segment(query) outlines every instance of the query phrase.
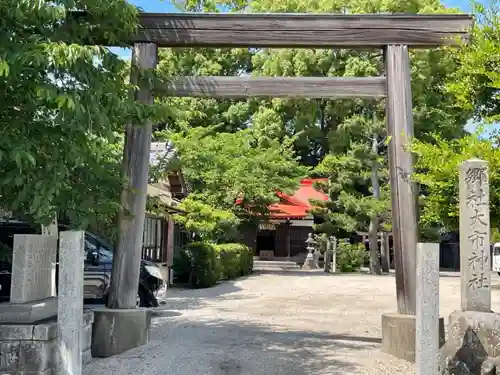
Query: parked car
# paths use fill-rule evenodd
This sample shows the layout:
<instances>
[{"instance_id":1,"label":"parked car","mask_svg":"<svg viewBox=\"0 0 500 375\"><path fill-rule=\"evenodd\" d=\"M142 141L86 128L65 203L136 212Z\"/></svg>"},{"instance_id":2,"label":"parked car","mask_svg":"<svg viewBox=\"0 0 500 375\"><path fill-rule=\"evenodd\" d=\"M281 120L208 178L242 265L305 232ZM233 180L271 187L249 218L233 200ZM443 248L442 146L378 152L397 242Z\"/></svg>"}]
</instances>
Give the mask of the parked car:
<instances>
[{"instance_id":1,"label":"parked car","mask_svg":"<svg viewBox=\"0 0 500 375\"><path fill-rule=\"evenodd\" d=\"M84 299L86 303L99 302L106 303L108 296L111 276L113 255L113 248L102 239L92 233L86 232L85 237L84 290ZM10 301L10 291L14 234L41 234L41 227L17 220L0 220L0 302ZM137 300L140 307L157 307L158 303L155 294L165 282L159 269L155 264L146 260L142 260ZM60 225L58 230L68 230L68 226Z\"/></svg>"}]
</instances>

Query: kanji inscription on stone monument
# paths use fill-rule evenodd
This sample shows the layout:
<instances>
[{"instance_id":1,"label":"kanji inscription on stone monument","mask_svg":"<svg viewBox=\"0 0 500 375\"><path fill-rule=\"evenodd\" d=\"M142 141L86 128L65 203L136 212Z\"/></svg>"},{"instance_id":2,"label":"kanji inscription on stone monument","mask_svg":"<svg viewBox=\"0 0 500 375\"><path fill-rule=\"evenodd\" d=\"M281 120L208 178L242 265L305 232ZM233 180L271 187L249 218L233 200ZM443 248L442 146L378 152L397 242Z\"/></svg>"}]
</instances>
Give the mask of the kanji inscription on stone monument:
<instances>
[{"instance_id":1,"label":"kanji inscription on stone monument","mask_svg":"<svg viewBox=\"0 0 500 375\"><path fill-rule=\"evenodd\" d=\"M487 312L491 312L490 269L490 230L489 207L489 187L487 162L479 159L473 159L463 162L460 166L460 183L459 187L460 197L460 241L461 273L461 306L464 311L470 310Z\"/></svg>"}]
</instances>

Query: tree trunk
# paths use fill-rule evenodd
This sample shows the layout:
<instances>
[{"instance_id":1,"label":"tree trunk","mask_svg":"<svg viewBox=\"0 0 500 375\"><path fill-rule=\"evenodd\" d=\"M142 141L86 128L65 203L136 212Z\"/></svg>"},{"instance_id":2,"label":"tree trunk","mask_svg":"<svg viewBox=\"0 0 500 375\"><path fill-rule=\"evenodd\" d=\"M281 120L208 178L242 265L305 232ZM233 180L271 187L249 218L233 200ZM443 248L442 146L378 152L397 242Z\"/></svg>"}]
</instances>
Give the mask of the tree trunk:
<instances>
[{"instance_id":1,"label":"tree trunk","mask_svg":"<svg viewBox=\"0 0 500 375\"><path fill-rule=\"evenodd\" d=\"M369 237L370 259L370 272L373 274L381 274L381 267L378 255L378 232L380 223L378 215L373 215L370 221L369 230ZM378 175L378 164L376 158L378 155L378 140L376 135L373 135L372 140L372 151L374 159L372 163L371 181L372 183L373 196L376 200L380 200L380 187Z\"/></svg>"},{"instance_id":2,"label":"tree trunk","mask_svg":"<svg viewBox=\"0 0 500 375\"><path fill-rule=\"evenodd\" d=\"M389 273L390 271L390 253L388 237L388 233L383 232L380 239L381 243L381 254L382 272Z\"/></svg>"},{"instance_id":3,"label":"tree trunk","mask_svg":"<svg viewBox=\"0 0 500 375\"><path fill-rule=\"evenodd\" d=\"M110 289L107 307L114 309L136 309L137 294L140 274L141 254L145 216L146 206L152 125L148 119L144 124L131 124L127 126L124 150L123 167L123 172L128 181L128 186L124 187L121 196L122 209L119 215L119 231L118 244L114 252ZM131 82L137 84L139 80L137 69L141 71L155 68L157 59L157 45L148 43L139 43L134 45L132 59L133 64ZM153 95L149 84L140 82L139 90L136 94L136 100L146 104L153 104Z\"/></svg>"}]
</instances>

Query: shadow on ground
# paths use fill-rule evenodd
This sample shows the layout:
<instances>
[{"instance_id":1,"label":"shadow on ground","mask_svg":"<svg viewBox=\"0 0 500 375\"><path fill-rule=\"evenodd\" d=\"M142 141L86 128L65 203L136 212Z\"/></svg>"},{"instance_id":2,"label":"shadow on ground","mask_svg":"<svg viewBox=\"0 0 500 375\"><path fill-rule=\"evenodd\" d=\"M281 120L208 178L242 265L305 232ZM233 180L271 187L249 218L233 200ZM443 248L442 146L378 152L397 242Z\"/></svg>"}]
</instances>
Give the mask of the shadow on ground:
<instances>
[{"instance_id":1,"label":"shadow on ground","mask_svg":"<svg viewBox=\"0 0 500 375\"><path fill-rule=\"evenodd\" d=\"M362 356L364 350L378 348L380 339L372 337L364 337L302 331L286 331L276 327L253 324L245 322L220 320L213 317L200 322L198 319L154 318L152 333L152 341L147 345L112 358L97 360L85 368L85 375L111 374L130 375L140 373L151 375L161 374L180 375L316 375L356 373L358 368L354 352L359 351Z\"/></svg>"}]
</instances>

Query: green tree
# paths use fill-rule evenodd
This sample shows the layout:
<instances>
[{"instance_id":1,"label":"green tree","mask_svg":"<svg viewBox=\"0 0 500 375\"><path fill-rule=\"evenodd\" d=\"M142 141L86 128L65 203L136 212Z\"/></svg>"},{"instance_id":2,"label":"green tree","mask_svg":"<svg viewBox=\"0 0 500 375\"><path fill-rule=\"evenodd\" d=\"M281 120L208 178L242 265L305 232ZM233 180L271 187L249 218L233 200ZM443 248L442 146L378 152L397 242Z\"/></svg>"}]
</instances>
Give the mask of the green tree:
<instances>
[{"instance_id":1,"label":"green tree","mask_svg":"<svg viewBox=\"0 0 500 375\"><path fill-rule=\"evenodd\" d=\"M336 153L335 134L344 121L352 116L360 115L367 104L365 100L329 100L285 99L263 100L258 99L242 100L223 100L192 98L168 98L168 103L182 111L183 115L169 121L168 126L174 129L183 129L187 127L217 125L221 131L236 131L251 125L263 133L281 136L286 135L295 137L294 146L302 164L315 166L330 152ZM166 77L178 75L229 75L248 74L262 76L373 76L383 75L382 51L363 52L346 49L202 49L176 49L163 52L160 61L160 73ZM456 60L445 50L415 50L411 52L412 68L412 84L416 135L420 138L433 131L437 131L448 139L463 136L463 127L470 115L470 110L455 106L455 96L443 89L449 72L455 70ZM417 13L450 12L437 0L422 0L411 2L390 1L370 2L339 0L329 2L255 0L251 2L237 1L211 1L200 3L182 2L181 9L188 11L217 11L217 4L230 11L243 9L253 12L341 12L363 13L370 12L409 12ZM342 147L349 144L348 138Z\"/></svg>"},{"instance_id":2,"label":"green tree","mask_svg":"<svg viewBox=\"0 0 500 375\"><path fill-rule=\"evenodd\" d=\"M500 224L500 150L498 146L498 138L490 139L482 139L474 134L457 140L451 141L443 139L440 135L435 135L432 142L415 141L412 145L412 151L417 155L415 181L420 184L423 194L421 198L422 206L420 222L423 227L439 227L447 231L459 230L459 192L458 188L459 166L463 161L472 158L479 158L488 161L490 184L490 215L492 228L498 228Z\"/></svg>"},{"instance_id":3,"label":"green tree","mask_svg":"<svg viewBox=\"0 0 500 375\"><path fill-rule=\"evenodd\" d=\"M500 7L500 2L496 0L491 0L487 6L476 2L474 3L475 23L471 42L463 45L461 49L450 52L460 62L450 76L448 84L449 91L455 95L460 106L472 111L476 120L481 121L496 122L500 121L500 63Z\"/></svg>"},{"instance_id":4,"label":"green tree","mask_svg":"<svg viewBox=\"0 0 500 375\"><path fill-rule=\"evenodd\" d=\"M291 139L285 138L280 140L261 137L251 128L232 133L214 132L213 128L203 127L198 127L182 132L168 134L169 138L173 141L179 156L179 160L184 175L193 195L193 199L215 208L232 212L238 216L244 218L257 213L266 213L269 204L277 201L276 190L289 192L296 188L299 179L307 174L307 169L298 164L294 155ZM241 204L235 204L239 197Z\"/></svg>"},{"instance_id":5,"label":"green tree","mask_svg":"<svg viewBox=\"0 0 500 375\"><path fill-rule=\"evenodd\" d=\"M104 2L97 0L5 0L0 5L0 23L2 31L0 38L0 99L2 103L0 110L0 200L4 209L29 218L40 223L48 223L56 213L80 226L97 225L100 216L113 217L117 210L122 183L120 173L121 148L120 141L124 123L150 114L149 109L138 105L129 98L130 87L126 82L126 63L106 48L97 46L85 46L85 42L92 38L103 40L119 46L135 30L137 9L123 0L112 0ZM68 10L83 9L90 15L86 20L76 21ZM99 24L99 29L93 28L90 24Z\"/></svg>"},{"instance_id":6,"label":"green tree","mask_svg":"<svg viewBox=\"0 0 500 375\"><path fill-rule=\"evenodd\" d=\"M380 227L388 218L390 203L389 196L387 162L385 155L386 134L384 122L380 120L376 111L377 107L373 105L371 116L354 116L344 122L342 126L338 128L336 134L340 140L347 135L351 140L349 146L342 152L327 155L315 170L316 173L329 178L329 182L325 190L330 195L330 200L326 202L319 202L317 211L326 221L318 227L317 230L340 236L357 231L368 231L370 244L370 269L372 273L381 274L381 269L378 254L378 234Z\"/></svg>"},{"instance_id":7,"label":"green tree","mask_svg":"<svg viewBox=\"0 0 500 375\"><path fill-rule=\"evenodd\" d=\"M194 194L192 194L183 200L179 208L185 212L175 215L175 220L183 225L186 230L197 235L202 241L212 241L218 243L231 241L237 238L237 229L240 222L239 218L231 210L222 210L205 203Z\"/></svg>"}]
</instances>

